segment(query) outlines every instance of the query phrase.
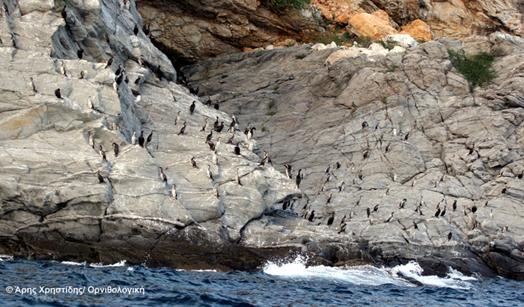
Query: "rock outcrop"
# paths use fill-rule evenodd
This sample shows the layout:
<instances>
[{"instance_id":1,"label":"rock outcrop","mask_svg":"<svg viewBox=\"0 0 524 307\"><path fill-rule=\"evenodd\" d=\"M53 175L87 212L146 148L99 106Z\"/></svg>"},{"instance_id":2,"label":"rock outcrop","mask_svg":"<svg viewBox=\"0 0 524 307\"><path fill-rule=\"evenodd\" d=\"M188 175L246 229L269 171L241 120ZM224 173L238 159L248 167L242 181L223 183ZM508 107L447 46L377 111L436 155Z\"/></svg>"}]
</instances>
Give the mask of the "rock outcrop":
<instances>
[{"instance_id":1,"label":"rock outcrop","mask_svg":"<svg viewBox=\"0 0 524 307\"><path fill-rule=\"evenodd\" d=\"M238 0L230 1L223 0L202 2L190 0L174 1L138 0L137 4L145 23L150 26L152 39L166 52L175 63L191 63L202 59L216 56L221 54L241 52L246 48L253 48L262 47L291 38L293 44L296 38L309 39L319 34L317 23L313 17L314 11L308 10L301 11L289 10L282 14L274 13L258 0Z\"/></svg>"},{"instance_id":2,"label":"rock outcrop","mask_svg":"<svg viewBox=\"0 0 524 307\"><path fill-rule=\"evenodd\" d=\"M265 2L256 0L209 1L181 0L183 1L138 0L137 4L146 24L150 25L152 38L177 66L220 55L262 48L269 45L282 46L298 45L302 42L311 42L326 35L326 32L336 32L335 28L344 29L353 35L370 37L377 39L394 34L408 34L418 41L427 41L444 36L463 39L473 35L488 35L499 30L514 35L522 35L522 20L523 6L516 1L510 0L439 1L423 0L312 0L311 5L302 11L286 10L274 13L265 6Z\"/></svg>"},{"instance_id":3,"label":"rock outcrop","mask_svg":"<svg viewBox=\"0 0 524 307\"><path fill-rule=\"evenodd\" d=\"M302 195L293 182L269 165L261 166L256 141L239 132L228 144L230 116L204 105L184 87L175 84L176 72L167 57L153 46L142 30L142 21L133 2L127 7L117 0L68 1L65 8L52 1L7 1L1 23L0 114L0 253L35 259L73 260L110 263L126 259L131 263L186 268L254 269L263 262L264 256L238 244L246 223L272 211L274 204ZM205 141L216 120L228 125L220 132L214 132L211 139L215 153ZM142 134L147 139L144 147L132 143ZM190 114L190 106L195 101L195 112ZM241 151L237 154L233 148L238 144ZM202 131L205 120L210 124ZM114 54L111 66L108 62Z\"/></svg>"},{"instance_id":4,"label":"rock outcrop","mask_svg":"<svg viewBox=\"0 0 524 307\"><path fill-rule=\"evenodd\" d=\"M218 57L182 69L185 78L200 96L218 103L221 109L236 115L244 127L249 124L257 128L255 136L260 146L269 152L278 170L285 171L284 164L292 165L294 179L299 172L304 175L300 187L306 197L294 200L285 214L296 213L305 218L290 220L278 215L253 220L245 227L242 242L248 246L286 247L297 246L335 262L362 260L392 265L418 260L427 272L445 272L449 266L468 273L478 272L485 275L495 273L509 278L524 279L524 230L522 226L524 179L523 140L520 132L524 126L522 62L524 42L521 38L497 32L488 37L472 37L462 41L443 38L408 49L373 50L345 49L346 55L327 61L339 49L307 45L276 50L252 52ZM448 50L473 54L485 52L495 55L494 69L499 77L486 86L474 88L454 67ZM332 226L327 225L333 215Z\"/></svg>"}]
</instances>

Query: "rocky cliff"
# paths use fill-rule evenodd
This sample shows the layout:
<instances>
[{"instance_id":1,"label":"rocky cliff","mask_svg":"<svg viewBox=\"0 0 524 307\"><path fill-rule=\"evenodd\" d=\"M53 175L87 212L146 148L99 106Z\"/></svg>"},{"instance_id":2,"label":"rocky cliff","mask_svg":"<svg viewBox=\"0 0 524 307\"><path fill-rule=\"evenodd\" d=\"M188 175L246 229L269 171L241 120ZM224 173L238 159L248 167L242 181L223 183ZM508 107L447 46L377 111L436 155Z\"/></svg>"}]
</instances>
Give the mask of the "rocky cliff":
<instances>
[{"instance_id":1,"label":"rocky cliff","mask_svg":"<svg viewBox=\"0 0 524 307\"><path fill-rule=\"evenodd\" d=\"M132 263L187 268L253 269L265 259L263 255L238 245L245 224L271 210L274 204L302 195L293 182L269 165L259 166L257 142L238 132L228 144L230 118L227 114L205 106L185 88L174 83L176 73L167 57L155 48L142 30L142 21L132 0L129 6L117 0L68 1L62 2L46 1L4 1L1 23L0 117L0 253L35 259L73 260L110 263L125 259ZM227 125L221 132L215 132L210 139L215 152L205 140L217 120ZM143 132L145 147L135 143ZM194 112L189 112L192 102L195 106Z\"/></svg>"},{"instance_id":2,"label":"rocky cliff","mask_svg":"<svg viewBox=\"0 0 524 307\"><path fill-rule=\"evenodd\" d=\"M444 36L463 39L473 35L488 35L496 31L502 31L514 35L522 35L522 22L523 4L515 0L498 0L494 1L478 0L470 1L394 0L313 0L304 10L282 9L275 13L267 8L267 1L249 0L218 1L172 0L138 0L137 4L146 24L150 25L152 38L177 65L200 60L218 55L265 47L269 45L290 46L318 40L325 36L330 37L326 32L340 34L344 31L353 36L368 37L379 39L391 34L406 33L421 41L427 41Z\"/></svg>"},{"instance_id":3,"label":"rocky cliff","mask_svg":"<svg viewBox=\"0 0 524 307\"><path fill-rule=\"evenodd\" d=\"M7 0L2 8L0 88L0 253L30 258L112 263L127 259L129 263L180 268L256 269L268 258L300 253L310 256L310 261L333 265L364 263L389 266L415 259L430 273L445 274L450 267L469 273L523 279L522 181L522 144L521 39L500 33L459 42L444 38L406 50L398 47L388 51L375 44L369 49L341 49L312 45L223 56L183 69L191 90L172 81L178 77L167 57L151 44L134 1L102 0L49 1ZM447 48L471 54L483 51L496 55L496 80L482 88L473 88L453 67ZM285 175L284 163L292 164L292 180ZM296 178L299 169L304 178L297 188ZM257 129L244 134L248 122ZM238 120L230 131L233 113Z\"/></svg>"},{"instance_id":4,"label":"rocky cliff","mask_svg":"<svg viewBox=\"0 0 524 307\"><path fill-rule=\"evenodd\" d=\"M500 32L487 37L472 37L462 41L443 38L406 50L398 47L389 51L376 44L370 48L327 48L321 45L307 45L276 50L252 52L218 57L181 69L190 84L203 97L219 104L221 109L236 115L242 125L255 126L258 143L269 152L276 167L284 173L286 163L292 166L293 178L303 175L300 187L305 197L291 203L292 210L305 219L292 222L268 217L250 222L245 228L244 243L249 246L287 246L295 244L335 262L358 259L395 265L412 259L420 262L429 271L441 271L450 266L469 272L494 272L506 277L523 279L524 231L522 227L524 186L523 141L522 137L523 121L522 65L524 40ZM498 77L484 87L474 87L454 67L448 49L469 56L482 52L496 55L494 69ZM260 228L272 230L270 238ZM308 223L307 232L296 232Z\"/></svg>"}]
</instances>

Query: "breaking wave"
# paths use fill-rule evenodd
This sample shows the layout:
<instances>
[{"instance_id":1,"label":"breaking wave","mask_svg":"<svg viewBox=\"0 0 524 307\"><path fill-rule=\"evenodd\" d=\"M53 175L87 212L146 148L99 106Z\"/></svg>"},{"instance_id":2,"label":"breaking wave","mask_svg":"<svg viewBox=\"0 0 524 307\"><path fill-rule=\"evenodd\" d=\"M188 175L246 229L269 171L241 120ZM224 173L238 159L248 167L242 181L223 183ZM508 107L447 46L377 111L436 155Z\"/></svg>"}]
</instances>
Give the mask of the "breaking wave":
<instances>
[{"instance_id":1,"label":"breaking wave","mask_svg":"<svg viewBox=\"0 0 524 307\"><path fill-rule=\"evenodd\" d=\"M416 287L416 282L426 286L441 287L459 289L470 289L473 285L467 281L477 280L473 277L468 277L455 270L451 269L447 276L443 278L436 276L422 276L423 270L417 262L412 261L407 264L398 266L391 268L379 268L369 265L345 267L306 266L307 258L299 256L290 262L284 263L267 262L262 270L265 274L287 278L313 278L334 280L359 285L377 286L389 284L408 287Z\"/></svg>"}]
</instances>

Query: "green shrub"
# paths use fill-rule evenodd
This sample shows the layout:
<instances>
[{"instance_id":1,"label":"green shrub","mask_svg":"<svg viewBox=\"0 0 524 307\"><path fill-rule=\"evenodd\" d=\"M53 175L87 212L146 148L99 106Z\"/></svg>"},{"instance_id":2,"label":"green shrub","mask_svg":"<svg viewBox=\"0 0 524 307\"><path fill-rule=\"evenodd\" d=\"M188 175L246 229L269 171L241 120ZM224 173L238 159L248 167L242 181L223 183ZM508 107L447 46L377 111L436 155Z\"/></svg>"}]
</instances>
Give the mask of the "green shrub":
<instances>
[{"instance_id":1,"label":"green shrub","mask_svg":"<svg viewBox=\"0 0 524 307\"><path fill-rule=\"evenodd\" d=\"M391 40L389 39L385 42L382 40L379 41L380 44L386 49L391 50L395 47L395 43Z\"/></svg>"},{"instance_id":2,"label":"green shrub","mask_svg":"<svg viewBox=\"0 0 524 307\"><path fill-rule=\"evenodd\" d=\"M369 47L372 43L373 42L371 38L372 37L366 36L359 36L356 41L358 45L365 48Z\"/></svg>"},{"instance_id":3,"label":"green shrub","mask_svg":"<svg viewBox=\"0 0 524 307\"><path fill-rule=\"evenodd\" d=\"M272 111L274 110L270 111L267 113L267 115L272 116L276 114L276 111Z\"/></svg>"},{"instance_id":4,"label":"green shrub","mask_svg":"<svg viewBox=\"0 0 524 307\"><path fill-rule=\"evenodd\" d=\"M280 12L287 9L294 9L299 10L303 8L308 4L310 3L310 0L267 0L266 2L266 6L272 11L276 13Z\"/></svg>"},{"instance_id":5,"label":"green shrub","mask_svg":"<svg viewBox=\"0 0 524 307\"><path fill-rule=\"evenodd\" d=\"M491 82L495 77L496 79L496 74L493 70L492 66L494 59L494 57L484 52L475 55L468 59L462 54L449 50L449 54L454 66L459 73L463 74L466 79L474 86L482 86L483 84Z\"/></svg>"},{"instance_id":6,"label":"green shrub","mask_svg":"<svg viewBox=\"0 0 524 307\"><path fill-rule=\"evenodd\" d=\"M338 46L340 46L346 43L353 43L353 41L349 33L346 32L341 36L335 33L322 35L315 38L315 43L321 43L327 45L331 43L331 42L335 42Z\"/></svg>"},{"instance_id":7,"label":"green shrub","mask_svg":"<svg viewBox=\"0 0 524 307\"><path fill-rule=\"evenodd\" d=\"M302 59L306 57L308 55L306 54L299 54L294 56L296 57L294 58L298 59Z\"/></svg>"}]
</instances>

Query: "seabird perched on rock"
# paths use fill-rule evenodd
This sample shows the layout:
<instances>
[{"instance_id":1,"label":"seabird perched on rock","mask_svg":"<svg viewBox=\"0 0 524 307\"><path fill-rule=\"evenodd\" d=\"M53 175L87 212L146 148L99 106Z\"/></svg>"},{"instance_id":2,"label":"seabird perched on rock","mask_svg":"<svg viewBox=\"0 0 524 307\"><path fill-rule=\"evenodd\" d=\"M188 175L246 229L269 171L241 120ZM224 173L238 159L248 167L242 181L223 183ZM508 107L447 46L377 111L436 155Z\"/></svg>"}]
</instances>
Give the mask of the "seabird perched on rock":
<instances>
[{"instance_id":1,"label":"seabird perched on rock","mask_svg":"<svg viewBox=\"0 0 524 307\"><path fill-rule=\"evenodd\" d=\"M209 180L214 181L212 173L210 167L209 163L208 165L207 172L207 176Z\"/></svg>"},{"instance_id":2,"label":"seabird perched on rock","mask_svg":"<svg viewBox=\"0 0 524 307\"><path fill-rule=\"evenodd\" d=\"M219 123L219 118L217 115L216 120L214 123L213 128L214 131L217 131Z\"/></svg>"},{"instance_id":3,"label":"seabird perched on rock","mask_svg":"<svg viewBox=\"0 0 524 307\"><path fill-rule=\"evenodd\" d=\"M31 89L33 93L38 93L38 91L36 89L33 78L31 76L30 79L30 83Z\"/></svg>"},{"instance_id":4,"label":"seabird perched on rock","mask_svg":"<svg viewBox=\"0 0 524 307\"><path fill-rule=\"evenodd\" d=\"M286 176L290 179L292 179L292 173L291 175L292 167L292 166L288 164L284 164L284 165L286 169Z\"/></svg>"},{"instance_id":5,"label":"seabird perched on rock","mask_svg":"<svg viewBox=\"0 0 524 307\"><path fill-rule=\"evenodd\" d=\"M369 207L367 208L366 209L367 216L369 219L371 212L371 211Z\"/></svg>"},{"instance_id":6,"label":"seabird perched on rock","mask_svg":"<svg viewBox=\"0 0 524 307\"><path fill-rule=\"evenodd\" d=\"M388 144L385 149L385 151L386 153L390 151L391 143L388 143Z\"/></svg>"},{"instance_id":7,"label":"seabird perched on rock","mask_svg":"<svg viewBox=\"0 0 524 307\"><path fill-rule=\"evenodd\" d=\"M466 206L465 208L464 206L463 211L463 215L466 216L467 216Z\"/></svg>"},{"instance_id":8,"label":"seabird perched on rock","mask_svg":"<svg viewBox=\"0 0 524 307\"><path fill-rule=\"evenodd\" d=\"M150 26L148 25L143 25L142 29L145 35L148 36L149 36L150 32Z\"/></svg>"},{"instance_id":9,"label":"seabird perched on rock","mask_svg":"<svg viewBox=\"0 0 524 307\"><path fill-rule=\"evenodd\" d=\"M450 241L452 238L452 231L450 231L447 237L448 237L448 241Z\"/></svg>"},{"instance_id":10,"label":"seabird perched on rock","mask_svg":"<svg viewBox=\"0 0 524 307\"><path fill-rule=\"evenodd\" d=\"M229 129L229 130L232 134L233 132L234 134L236 123L234 118L230 124Z\"/></svg>"},{"instance_id":11,"label":"seabird perched on rock","mask_svg":"<svg viewBox=\"0 0 524 307\"><path fill-rule=\"evenodd\" d=\"M336 170L340 169L341 165L339 162L336 162L335 167Z\"/></svg>"},{"instance_id":12,"label":"seabird perched on rock","mask_svg":"<svg viewBox=\"0 0 524 307\"><path fill-rule=\"evenodd\" d=\"M373 211L373 212L377 212L380 204L378 204L374 206Z\"/></svg>"},{"instance_id":13,"label":"seabird perched on rock","mask_svg":"<svg viewBox=\"0 0 524 307\"><path fill-rule=\"evenodd\" d=\"M77 55L78 59L83 59L84 51L84 50L80 48L81 49L77 50Z\"/></svg>"},{"instance_id":14,"label":"seabird perched on rock","mask_svg":"<svg viewBox=\"0 0 524 307\"><path fill-rule=\"evenodd\" d=\"M215 102L214 107L215 110L219 110L219 106L218 102Z\"/></svg>"},{"instance_id":15,"label":"seabird perched on rock","mask_svg":"<svg viewBox=\"0 0 524 307\"><path fill-rule=\"evenodd\" d=\"M228 141L227 140L227 144L233 144L234 139L235 135L235 131L233 131L232 135Z\"/></svg>"},{"instance_id":16,"label":"seabird perched on rock","mask_svg":"<svg viewBox=\"0 0 524 307\"><path fill-rule=\"evenodd\" d=\"M224 123L222 120L221 123L217 126L216 130L219 134L223 129L224 127Z\"/></svg>"},{"instance_id":17,"label":"seabird perched on rock","mask_svg":"<svg viewBox=\"0 0 524 307\"><path fill-rule=\"evenodd\" d=\"M193 101L190 107L190 115L193 115L194 112L196 107L195 102L196 101Z\"/></svg>"},{"instance_id":18,"label":"seabird perched on rock","mask_svg":"<svg viewBox=\"0 0 524 307\"><path fill-rule=\"evenodd\" d=\"M418 226L414 220L413 221L413 225L414 229L418 229L417 230L419 229Z\"/></svg>"},{"instance_id":19,"label":"seabird perched on rock","mask_svg":"<svg viewBox=\"0 0 524 307\"><path fill-rule=\"evenodd\" d=\"M331 226L333 224L335 216L335 212L332 212L332 214L329 218L327 222L327 226Z\"/></svg>"},{"instance_id":20,"label":"seabird perched on rock","mask_svg":"<svg viewBox=\"0 0 524 307\"><path fill-rule=\"evenodd\" d=\"M368 121L364 121L362 124L362 129L364 129L368 127L369 126L367 122Z\"/></svg>"},{"instance_id":21,"label":"seabird perched on rock","mask_svg":"<svg viewBox=\"0 0 524 307\"><path fill-rule=\"evenodd\" d=\"M102 149L102 147L100 144L100 149L99 151L102 157L102 158L101 162L105 161L107 162L106 154L105 153Z\"/></svg>"},{"instance_id":22,"label":"seabird perched on rock","mask_svg":"<svg viewBox=\"0 0 524 307\"><path fill-rule=\"evenodd\" d=\"M295 179L295 180L297 187L298 188L299 188L302 178L301 173L301 169L299 169L298 173Z\"/></svg>"},{"instance_id":23,"label":"seabird perched on rock","mask_svg":"<svg viewBox=\"0 0 524 307\"><path fill-rule=\"evenodd\" d=\"M339 231L338 230L338 234L339 234L346 231L347 223L348 222L343 222L345 223L341 224L341 227Z\"/></svg>"},{"instance_id":24,"label":"seabird perched on rock","mask_svg":"<svg viewBox=\"0 0 524 307\"><path fill-rule=\"evenodd\" d=\"M399 204L399 206L398 204L399 209L403 209L407 200L405 197Z\"/></svg>"},{"instance_id":25,"label":"seabird perched on rock","mask_svg":"<svg viewBox=\"0 0 524 307\"><path fill-rule=\"evenodd\" d=\"M502 233L504 233L508 231L508 226L504 226L502 229Z\"/></svg>"},{"instance_id":26,"label":"seabird perched on rock","mask_svg":"<svg viewBox=\"0 0 524 307\"><path fill-rule=\"evenodd\" d=\"M239 143L237 143L234 149L234 152L236 155L240 155L241 154L240 151Z\"/></svg>"},{"instance_id":27,"label":"seabird perched on rock","mask_svg":"<svg viewBox=\"0 0 524 307\"><path fill-rule=\"evenodd\" d=\"M205 131L204 132L207 130L208 122L208 118L205 118L205 123L201 130L201 131Z\"/></svg>"},{"instance_id":28,"label":"seabird perched on rock","mask_svg":"<svg viewBox=\"0 0 524 307\"><path fill-rule=\"evenodd\" d=\"M172 194L172 197L175 199L177 199L176 185L174 184L172 184L172 192L171 190Z\"/></svg>"},{"instance_id":29,"label":"seabird perched on rock","mask_svg":"<svg viewBox=\"0 0 524 307\"><path fill-rule=\"evenodd\" d=\"M211 140L213 135L213 131L211 131L210 134L209 133L206 137L206 139L205 143L209 143Z\"/></svg>"},{"instance_id":30,"label":"seabird perched on rock","mask_svg":"<svg viewBox=\"0 0 524 307\"><path fill-rule=\"evenodd\" d=\"M108 61L105 67L105 69L112 67L113 62L114 60L114 56L115 58L114 54L113 54Z\"/></svg>"},{"instance_id":31,"label":"seabird perched on rock","mask_svg":"<svg viewBox=\"0 0 524 307\"><path fill-rule=\"evenodd\" d=\"M346 220L346 216L345 214L341 220L340 225L344 224ZM350 217L351 219L351 214Z\"/></svg>"},{"instance_id":32,"label":"seabird perched on rock","mask_svg":"<svg viewBox=\"0 0 524 307\"><path fill-rule=\"evenodd\" d=\"M183 126L180 130L178 134L179 135L183 135L185 132L187 125L187 124L188 123L184 122Z\"/></svg>"},{"instance_id":33,"label":"seabird perched on rock","mask_svg":"<svg viewBox=\"0 0 524 307\"><path fill-rule=\"evenodd\" d=\"M445 204L444 208L441 213L440 216L443 217L445 216L447 206Z\"/></svg>"},{"instance_id":34,"label":"seabird perched on rock","mask_svg":"<svg viewBox=\"0 0 524 307\"><path fill-rule=\"evenodd\" d=\"M192 166L192 168L198 168L198 167L197 165L194 157L191 157L190 161Z\"/></svg>"},{"instance_id":35,"label":"seabird perched on rock","mask_svg":"<svg viewBox=\"0 0 524 307\"><path fill-rule=\"evenodd\" d=\"M249 132L251 128L251 126L249 122L245 130L244 131L244 132L246 136Z\"/></svg>"},{"instance_id":36,"label":"seabird perched on rock","mask_svg":"<svg viewBox=\"0 0 524 307\"><path fill-rule=\"evenodd\" d=\"M211 151L215 151L216 149L214 142L211 141L207 142L207 143Z\"/></svg>"},{"instance_id":37,"label":"seabird perched on rock","mask_svg":"<svg viewBox=\"0 0 524 307\"><path fill-rule=\"evenodd\" d=\"M386 223L392 222L391 221L393 217L394 213L395 212L391 212L390 216L389 217L385 222Z\"/></svg>"},{"instance_id":38,"label":"seabird perched on rock","mask_svg":"<svg viewBox=\"0 0 524 307\"><path fill-rule=\"evenodd\" d=\"M155 130L152 130L147 139L146 144L145 142L145 147L147 147L147 145L151 143L153 136L153 134Z\"/></svg>"},{"instance_id":39,"label":"seabird perched on rock","mask_svg":"<svg viewBox=\"0 0 524 307\"><path fill-rule=\"evenodd\" d=\"M247 136L248 140L251 140L254 134L254 130L256 130L256 127L253 127L249 129Z\"/></svg>"},{"instance_id":40,"label":"seabird perched on rock","mask_svg":"<svg viewBox=\"0 0 524 307\"><path fill-rule=\"evenodd\" d=\"M138 140L139 146L144 147L144 142L145 140L143 134L144 136L144 131L141 131L141 135L140 135Z\"/></svg>"},{"instance_id":41,"label":"seabird perched on rock","mask_svg":"<svg viewBox=\"0 0 524 307\"><path fill-rule=\"evenodd\" d=\"M137 25L135 25L133 32L135 36L137 36L139 31L139 29Z\"/></svg>"},{"instance_id":42,"label":"seabird perched on rock","mask_svg":"<svg viewBox=\"0 0 524 307\"><path fill-rule=\"evenodd\" d=\"M112 145L114 150L115 156L116 157L118 156L119 152L119 145L117 143L113 142Z\"/></svg>"},{"instance_id":43,"label":"seabird perched on rock","mask_svg":"<svg viewBox=\"0 0 524 307\"><path fill-rule=\"evenodd\" d=\"M314 214L315 210L312 210L310 214L309 213L308 221L311 222L312 222L314 218Z\"/></svg>"},{"instance_id":44,"label":"seabird perched on rock","mask_svg":"<svg viewBox=\"0 0 524 307\"><path fill-rule=\"evenodd\" d=\"M175 126L179 124L178 123L180 119L180 117L181 111L178 111L177 116L176 116L174 124Z\"/></svg>"},{"instance_id":45,"label":"seabird perched on rock","mask_svg":"<svg viewBox=\"0 0 524 307\"><path fill-rule=\"evenodd\" d=\"M362 196L361 195L355 205L356 206L360 206L360 204Z\"/></svg>"},{"instance_id":46,"label":"seabird perched on rock","mask_svg":"<svg viewBox=\"0 0 524 307\"><path fill-rule=\"evenodd\" d=\"M490 213L490 220L493 220L493 211L491 208Z\"/></svg>"},{"instance_id":47,"label":"seabird perched on rock","mask_svg":"<svg viewBox=\"0 0 524 307\"><path fill-rule=\"evenodd\" d=\"M439 216L441 212L440 208L437 208L437 211L435 213L435 217L439 217Z\"/></svg>"},{"instance_id":48,"label":"seabird perched on rock","mask_svg":"<svg viewBox=\"0 0 524 307\"><path fill-rule=\"evenodd\" d=\"M82 70L80 74L80 78L78 79L85 79L86 77L87 72L86 70Z\"/></svg>"},{"instance_id":49,"label":"seabird perched on rock","mask_svg":"<svg viewBox=\"0 0 524 307\"><path fill-rule=\"evenodd\" d=\"M404 138L405 141L407 141L409 137L410 132L407 132Z\"/></svg>"},{"instance_id":50,"label":"seabird perched on rock","mask_svg":"<svg viewBox=\"0 0 524 307\"><path fill-rule=\"evenodd\" d=\"M367 159L370 155L370 151L368 150L366 150L363 154L363 159Z\"/></svg>"},{"instance_id":51,"label":"seabird perched on rock","mask_svg":"<svg viewBox=\"0 0 524 307\"><path fill-rule=\"evenodd\" d=\"M136 145L137 139L136 135L136 131L134 131L131 139L131 143L132 145Z\"/></svg>"},{"instance_id":52,"label":"seabird perched on rock","mask_svg":"<svg viewBox=\"0 0 524 307\"><path fill-rule=\"evenodd\" d=\"M331 203L332 198L332 194L331 193L327 200L326 205L330 203Z\"/></svg>"},{"instance_id":53,"label":"seabird perched on rock","mask_svg":"<svg viewBox=\"0 0 524 307\"><path fill-rule=\"evenodd\" d=\"M54 92L56 97L60 99L62 99L61 92L60 88L59 88L54 91L56 92Z\"/></svg>"},{"instance_id":54,"label":"seabird perched on rock","mask_svg":"<svg viewBox=\"0 0 524 307\"><path fill-rule=\"evenodd\" d=\"M163 168L161 167L159 167L160 171L160 177L162 181L167 183L167 181L168 181L166 176L163 172Z\"/></svg>"},{"instance_id":55,"label":"seabird perched on rock","mask_svg":"<svg viewBox=\"0 0 524 307\"><path fill-rule=\"evenodd\" d=\"M99 183L103 183L105 182L103 177L100 173L100 171L97 171L97 175L99 182Z\"/></svg>"},{"instance_id":56,"label":"seabird perched on rock","mask_svg":"<svg viewBox=\"0 0 524 307\"><path fill-rule=\"evenodd\" d=\"M89 130L88 135L88 145L92 146L90 147L94 149L95 145L94 139L93 136Z\"/></svg>"},{"instance_id":57,"label":"seabird perched on rock","mask_svg":"<svg viewBox=\"0 0 524 307\"><path fill-rule=\"evenodd\" d=\"M477 208L474 204L471 209L472 213L476 213L477 209Z\"/></svg>"},{"instance_id":58,"label":"seabird perched on rock","mask_svg":"<svg viewBox=\"0 0 524 307\"><path fill-rule=\"evenodd\" d=\"M120 75L123 69L121 64L119 64L115 72L115 76L116 76Z\"/></svg>"},{"instance_id":59,"label":"seabird perched on rock","mask_svg":"<svg viewBox=\"0 0 524 307\"><path fill-rule=\"evenodd\" d=\"M456 211L457 207L457 200L454 200L452 207L454 213Z\"/></svg>"}]
</instances>

